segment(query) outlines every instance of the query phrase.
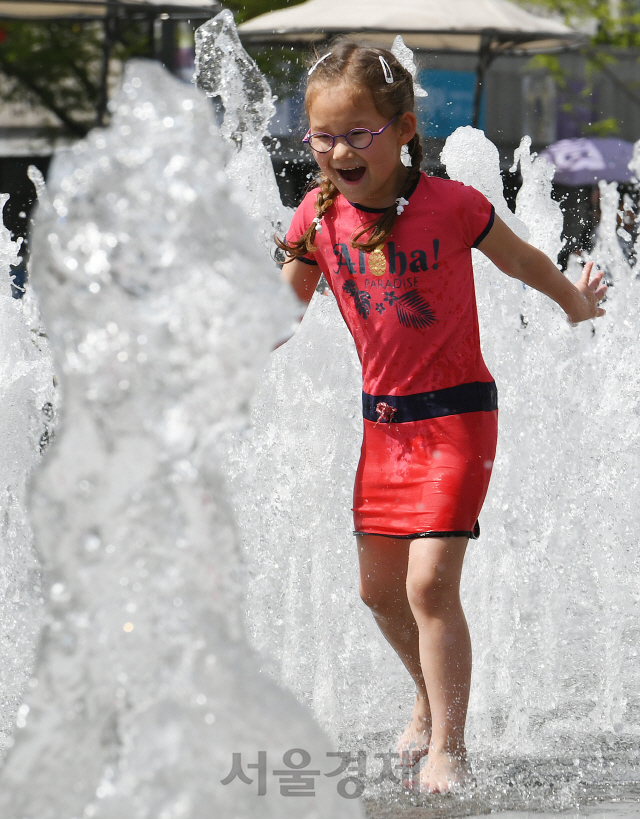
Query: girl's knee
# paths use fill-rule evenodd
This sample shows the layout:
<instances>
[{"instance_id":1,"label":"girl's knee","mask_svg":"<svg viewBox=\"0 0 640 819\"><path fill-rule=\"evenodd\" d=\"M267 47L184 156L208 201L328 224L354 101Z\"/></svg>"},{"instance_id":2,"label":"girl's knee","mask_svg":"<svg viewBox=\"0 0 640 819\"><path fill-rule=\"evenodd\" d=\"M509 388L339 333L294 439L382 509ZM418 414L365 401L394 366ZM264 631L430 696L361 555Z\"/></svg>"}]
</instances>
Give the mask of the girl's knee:
<instances>
[{"instance_id":1,"label":"girl's knee","mask_svg":"<svg viewBox=\"0 0 640 819\"><path fill-rule=\"evenodd\" d=\"M363 583L361 579L359 590L361 599L364 604L371 609L377 609L379 606L384 596L384 591L381 589L371 584Z\"/></svg>"},{"instance_id":2,"label":"girl's knee","mask_svg":"<svg viewBox=\"0 0 640 819\"><path fill-rule=\"evenodd\" d=\"M382 613L393 608L397 607L397 600L395 599L393 591L391 591L382 584L367 581L361 578L359 589L362 602L375 613L377 612Z\"/></svg>"},{"instance_id":3,"label":"girl's knee","mask_svg":"<svg viewBox=\"0 0 640 819\"><path fill-rule=\"evenodd\" d=\"M444 566L435 565L427 569L423 567L418 571L410 571L407 576L407 595L412 611L419 611L426 614L434 614L450 608L451 604L459 601L459 585L456 577L452 578Z\"/></svg>"}]
</instances>

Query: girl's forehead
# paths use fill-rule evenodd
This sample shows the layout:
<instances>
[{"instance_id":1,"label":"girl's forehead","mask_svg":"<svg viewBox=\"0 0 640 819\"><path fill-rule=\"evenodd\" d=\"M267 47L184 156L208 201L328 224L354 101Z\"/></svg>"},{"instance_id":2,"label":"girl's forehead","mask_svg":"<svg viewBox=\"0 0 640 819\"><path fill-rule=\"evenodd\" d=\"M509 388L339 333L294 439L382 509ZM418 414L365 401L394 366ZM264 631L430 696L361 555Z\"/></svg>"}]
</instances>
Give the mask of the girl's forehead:
<instances>
[{"instance_id":1,"label":"girl's forehead","mask_svg":"<svg viewBox=\"0 0 640 819\"><path fill-rule=\"evenodd\" d=\"M352 83L343 82L338 84L316 83L307 91L305 102L308 118L315 118L340 117L349 116L359 117L366 116L379 116L380 114L376 108L371 92L367 89Z\"/></svg>"}]
</instances>

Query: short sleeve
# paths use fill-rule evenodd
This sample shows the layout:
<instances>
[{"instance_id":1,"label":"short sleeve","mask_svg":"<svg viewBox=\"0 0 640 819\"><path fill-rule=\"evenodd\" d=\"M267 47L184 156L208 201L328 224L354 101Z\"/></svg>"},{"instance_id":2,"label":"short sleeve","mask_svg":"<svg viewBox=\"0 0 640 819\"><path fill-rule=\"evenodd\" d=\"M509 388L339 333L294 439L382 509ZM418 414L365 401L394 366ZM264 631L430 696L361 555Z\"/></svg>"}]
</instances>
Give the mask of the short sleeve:
<instances>
[{"instance_id":1,"label":"short sleeve","mask_svg":"<svg viewBox=\"0 0 640 819\"><path fill-rule=\"evenodd\" d=\"M304 234L315 217L315 207L314 205L317 191L312 191L307 194L302 202L295 212L286 237L287 244L296 241ZM316 265L318 264L313 253L308 253L298 257L298 260L310 265Z\"/></svg>"},{"instance_id":2,"label":"short sleeve","mask_svg":"<svg viewBox=\"0 0 640 819\"><path fill-rule=\"evenodd\" d=\"M482 193L470 186L462 185L460 191L460 219L462 238L465 244L471 247L477 247L489 233L494 222L495 211L493 206Z\"/></svg>"}]
</instances>

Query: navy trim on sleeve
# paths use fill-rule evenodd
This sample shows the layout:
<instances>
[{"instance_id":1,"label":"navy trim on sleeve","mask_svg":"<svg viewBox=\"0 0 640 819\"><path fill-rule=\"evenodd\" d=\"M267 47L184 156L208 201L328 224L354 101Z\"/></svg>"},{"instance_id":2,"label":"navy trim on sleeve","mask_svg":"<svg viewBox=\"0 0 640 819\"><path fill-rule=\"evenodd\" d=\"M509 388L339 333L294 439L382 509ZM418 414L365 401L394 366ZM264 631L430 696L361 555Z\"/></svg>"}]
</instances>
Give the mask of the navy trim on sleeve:
<instances>
[{"instance_id":1,"label":"navy trim on sleeve","mask_svg":"<svg viewBox=\"0 0 640 819\"><path fill-rule=\"evenodd\" d=\"M318 266L318 262L299 256L296 259L296 260L312 266Z\"/></svg>"},{"instance_id":2,"label":"navy trim on sleeve","mask_svg":"<svg viewBox=\"0 0 640 819\"><path fill-rule=\"evenodd\" d=\"M482 241L487 236L493 225L495 217L495 209L493 205L491 207L491 212L488 223L482 232L475 241L472 246L473 248L477 248Z\"/></svg>"}]
</instances>

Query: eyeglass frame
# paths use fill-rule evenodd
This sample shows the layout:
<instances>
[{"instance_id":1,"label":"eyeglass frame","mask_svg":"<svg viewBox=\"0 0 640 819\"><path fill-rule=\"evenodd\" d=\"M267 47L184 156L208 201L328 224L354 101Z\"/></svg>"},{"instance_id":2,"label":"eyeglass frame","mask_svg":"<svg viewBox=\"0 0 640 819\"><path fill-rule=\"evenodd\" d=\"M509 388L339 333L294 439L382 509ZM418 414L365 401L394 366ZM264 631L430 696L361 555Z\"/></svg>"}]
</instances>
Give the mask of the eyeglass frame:
<instances>
[{"instance_id":1,"label":"eyeglass frame","mask_svg":"<svg viewBox=\"0 0 640 819\"><path fill-rule=\"evenodd\" d=\"M309 129L302 142L308 144L311 149L317 153L327 153L334 149L336 139L343 137L349 146L357 150L363 150L369 147L372 143L375 136L379 135L401 115L397 113L388 123L379 130L373 133L369 128L360 127L352 128L347 134L335 135L335 136L325 132L315 132L312 134ZM365 131L369 133L371 137L370 143L363 147L359 147L352 144L349 140L349 135L355 131ZM319 150L312 145L310 141L315 136L323 136L332 137L332 142L331 147L325 150Z\"/></svg>"}]
</instances>

